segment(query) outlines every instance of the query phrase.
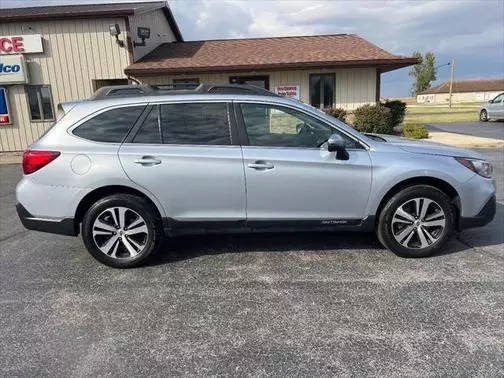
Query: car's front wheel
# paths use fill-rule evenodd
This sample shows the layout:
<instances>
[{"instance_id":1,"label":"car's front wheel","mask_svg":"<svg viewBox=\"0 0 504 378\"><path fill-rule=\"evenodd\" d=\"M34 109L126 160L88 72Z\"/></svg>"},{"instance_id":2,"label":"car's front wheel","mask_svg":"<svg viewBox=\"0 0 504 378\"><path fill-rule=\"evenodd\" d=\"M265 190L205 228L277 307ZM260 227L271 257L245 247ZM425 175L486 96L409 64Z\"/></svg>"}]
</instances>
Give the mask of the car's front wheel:
<instances>
[{"instance_id":1,"label":"car's front wheel","mask_svg":"<svg viewBox=\"0 0 504 378\"><path fill-rule=\"evenodd\" d=\"M404 257L426 257L440 250L452 234L454 226L454 211L449 197L441 191L434 187L426 185L416 185L402 190L389 199L380 214L377 229L377 235L383 245L398 255Z\"/></svg>"},{"instance_id":2,"label":"car's front wheel","mask_svg":"<svg viewBox=\"0 0 504 378\"><path fill-rule=\"evenodd\" d=\"M484 109L480 111L480 117L479 117L481 122L484 122L488 121L488 114L486 110Z\"/></svg>"},{"instance_id":3,"label":"car's front wheel","mask_svg":"<svg viewBox=\"0 0 504 378\"><path fill-rule=\"evenodd\" d=\"M101 262L109 266L119 268L127 268L139 265L158 248L162 234L160 223L155 210L149 202L143 198L128 194L116 194L104 198L93 204L84 216L82 227L82 235L84 243L92 256Z\"/></svg>"}]
</instances>

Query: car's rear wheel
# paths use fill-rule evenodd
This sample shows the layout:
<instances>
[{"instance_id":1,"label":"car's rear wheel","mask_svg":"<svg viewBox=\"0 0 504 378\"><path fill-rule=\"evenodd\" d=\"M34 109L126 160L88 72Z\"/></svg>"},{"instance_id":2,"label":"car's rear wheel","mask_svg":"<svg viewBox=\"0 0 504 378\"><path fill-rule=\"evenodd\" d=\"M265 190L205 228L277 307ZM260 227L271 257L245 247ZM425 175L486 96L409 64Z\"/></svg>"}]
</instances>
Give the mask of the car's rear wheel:
<instances>
[{"instance_id":1,"label":"car's rear wheel","mask_svg":"<svg viewBox=\"0 0 504 378\"><path fill-rule=\"evenodd\" d=\"M481 122L485 122L488 121L488 115L487 111L483 109L483 110L480 111L480 120Z\"/></svg>"},{"instance_id":2,"label":"car's rear wheel","mask_svg":"<svg viewBox=\"0 0 504 378\"><path fill-rule=\"evenodd\" d=\"M393 196L386 204L380 214L377 229L377 235L383 245L398 255L404 257L425 257L433 254L441 248L451 236L454 226L454 211L449 197L441 191L434 187L425 185L416 185L402 190Z\"/></svg>"},{"instance_id":3,"label":"car's rear wheel","mask_svg":"<svg viewBox=\"0 0 504 378\"><path fill-rule=\"evenodd\" d=\"M147 257L157 250L162 235L162 231L157 214L150 203L143 198L128 194L116 194L104 198L94 203L84 216L82 228L83 240L88 250L94 258L109 266L119 268L127 268L137 266L144 262Z\"/></svg>"}]
</instances>

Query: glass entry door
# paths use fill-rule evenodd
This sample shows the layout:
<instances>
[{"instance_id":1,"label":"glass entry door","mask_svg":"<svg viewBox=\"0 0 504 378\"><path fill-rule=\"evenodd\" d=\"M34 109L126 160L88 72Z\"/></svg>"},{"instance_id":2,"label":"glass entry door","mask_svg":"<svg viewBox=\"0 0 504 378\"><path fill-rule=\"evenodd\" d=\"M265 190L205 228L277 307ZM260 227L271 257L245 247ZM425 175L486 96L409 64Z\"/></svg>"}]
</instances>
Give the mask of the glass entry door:
<instances>
[{"instance_id":1,"label":"glass entry door","mask_svg":"<svg viewBox=\"0 0 504 378\"><path fill-rule=\"evenodd\" d=\"M335 74L311 74L310 77L310 104L315 107L320 109L327 108L334 106L335 94Z\"/></svg>"}]
</instances>

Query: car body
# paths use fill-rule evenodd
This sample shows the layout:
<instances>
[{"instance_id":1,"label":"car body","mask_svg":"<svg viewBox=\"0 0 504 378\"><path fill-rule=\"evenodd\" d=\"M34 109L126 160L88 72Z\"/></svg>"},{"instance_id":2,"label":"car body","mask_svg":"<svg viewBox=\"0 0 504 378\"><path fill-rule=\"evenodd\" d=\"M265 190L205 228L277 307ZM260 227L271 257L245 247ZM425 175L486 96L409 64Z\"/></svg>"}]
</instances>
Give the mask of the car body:
<instances>
[{"instance_id":1,"label":"car body","mask_svg":"<svg viewBox=\"0 0 504 378\"><path fill-rule=\"evenodd\" d=\"M364 135L325 113L298 101L251 89L249 94L236 85L212 92L212 87L199 86L196 90L171 91L149 90L143 95L97 95L92 100L62 105L65 115L25 153L25 174L16 188L18 214L26 228L76 236L82 231L87 248L101 261L112 266L124 267L137 265L141 259L118 258L112 259L99 251L101 234L112 233L106 247L120 248L113 240L127 237L127 227L119 224L116 216L150 227L141 240L147 244L147 237L155 233L157 238L192 233L318 230L367 231L379 230L378 236L385 245L400 255L415 256L427 255L438 249L453 229L481 226L491 221L495 213L495 181L487 171L491 168L478 153L439 144L382 135ZM425 245L417 215L429 207L432 214L444 213L444 228L435 227ZM412 241L403 248L387 240L404 228L401 222L407 223ZM119 127L127 122L131 123L119 138L101 135L102 129ZM396 200L411 201L404 207L414 215L400 218L400 204L393 205ZM379 231L385 212L394 218L389 229ZM50 160L37 170L38 159ZM102 201L112 201L113 207L106 208ZM438 244L432 235L444 238ZM207 128L215 124L215 131Z\"/></svg>"},{"instance_id":2,"label":"car body","mask_svg":"<svg viewBox=\"0 0 504 378\"><path fill-rule=\"evenodd\" d=\"M480 120L484 122L493 119L504 119L504 92L498 95L485 104L480 108Z\"/></svg>"}]
</instances>

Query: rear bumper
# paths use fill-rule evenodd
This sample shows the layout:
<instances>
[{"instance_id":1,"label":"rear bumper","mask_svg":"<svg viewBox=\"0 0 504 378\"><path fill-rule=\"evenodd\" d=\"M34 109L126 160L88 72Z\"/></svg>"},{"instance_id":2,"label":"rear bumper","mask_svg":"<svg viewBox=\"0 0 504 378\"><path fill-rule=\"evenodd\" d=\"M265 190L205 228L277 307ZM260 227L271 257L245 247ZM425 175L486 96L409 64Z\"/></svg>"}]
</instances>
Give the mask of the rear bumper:
<instances>
[{"instance_id":1,"label":"rear bumper","mask_svg":"<svg viewBox=\"0 0 504 378\"><path fill-rule=\"evenodd\" d=\"M64 235L73 236L77 236L78 234L75 228L74 219L72 218L52 219L40 218L36 218L26 210L22 204L16 203L16 208L18 215L24 227L30 230L45 232Z\"/></svg>"},{"instance_id":2,"label":"rear bumper","mask_svg":"<svg viewBox=\"0 0 504 378\"><path fill-rule=\"evenodd\" d=\"M485 225L491 222L495 216L496 212L496 195L492 195L487 201L481 210L476 216L472 217L460 217L459 224L459 230L470 228L480 227Z\"/></svg>"}]
</instances>

